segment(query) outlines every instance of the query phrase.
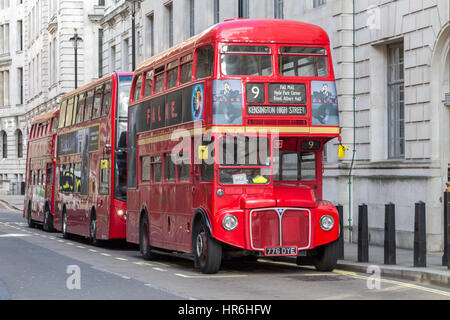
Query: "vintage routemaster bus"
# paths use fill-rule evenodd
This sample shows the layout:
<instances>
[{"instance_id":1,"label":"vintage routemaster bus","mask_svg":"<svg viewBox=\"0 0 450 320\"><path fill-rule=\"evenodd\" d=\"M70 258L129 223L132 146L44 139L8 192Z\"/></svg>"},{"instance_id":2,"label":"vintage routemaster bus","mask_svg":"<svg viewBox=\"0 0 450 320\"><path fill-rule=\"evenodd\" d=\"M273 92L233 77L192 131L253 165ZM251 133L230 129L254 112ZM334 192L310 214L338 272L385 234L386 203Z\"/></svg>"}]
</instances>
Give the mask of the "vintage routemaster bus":
<instances>
[{"instance_id":1,"label":"vintage routemaster bus","mask_svg":"<svg viewBox=\"0 0 450 320\"><path fill-rule=\"evenodd\" d=\"M53 231L54 199L54 186L55 156L55 149L56 129L58 125L58 120L59 110L55 110L46 114L36 117L32 122L27 148L26 177L26 188L24 200L24 210L23 215L27 220L29 226L33 227L38 223L43 225L44 230L49 231Z\"/></svg>"},{"instance_id":2,"label":"vintage routemaster bus","mask_svg":"<svg viewBox=\"0 0 450 320\"><path fill-rule=\"evenodd\" d=\"M63 96L60 108L59 123L57 134L57 160L55 174L56 195L54 224L57 230L62 232L65 238L70 234L75 234L88 237L93 244L97 244L99 240L124 239L126 230L126 149L127 111L132 77L132 73L113 73L80 88Z\"/></svg>"},{"instance_id":3,"label":"vintage routemaster bus","mask_svg":"<svg viewBox=\"0 0 450 320\"><path fill-rule=\"evenodd\" d=\"M242 255L252 259L264 256L296 256L299 264L312 263L320 270L333 270L337 260L336 244L339 234L339 221L335 205L322 199L322 151L326 142L339 136L338 102L328 36L320 27L295 21L234 19L215 25L198 35L140 64L134 73L128 120L128 191L127 240L140 245L141 255L150 260L159 252L179 252L194 256L195 265L204 273L216 273L220 268L222 259Z\"/></svg>"}]
</instances>

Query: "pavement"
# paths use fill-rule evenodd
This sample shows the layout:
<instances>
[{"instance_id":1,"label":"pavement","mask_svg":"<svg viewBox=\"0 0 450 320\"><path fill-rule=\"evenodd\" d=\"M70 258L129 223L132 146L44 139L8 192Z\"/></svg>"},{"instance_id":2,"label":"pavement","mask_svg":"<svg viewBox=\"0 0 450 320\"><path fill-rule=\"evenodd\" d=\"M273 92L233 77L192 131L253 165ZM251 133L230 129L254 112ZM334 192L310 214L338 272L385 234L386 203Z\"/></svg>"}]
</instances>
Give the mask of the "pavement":
<instances>
[{"instance_id":1,"label":"pavement","mask_svg":"<svg viewBox=\"0 0 450 320\"><path fill-rule=\"evenodd\" d=\"M0 203L2 202L13 208L17 210L23 211L24 205L24 196L22 195L0 195Z\"/></svg>"},{"instance_id":2,"label":"pavement","mask_svg":"<svg viewBox=\"0 0 450 320\"><path fill-rule=\"evenodd\" d=\"M427 252L426 267L413 267L413 260L414 254L412 249L406 249L396 248L396 265L384 265L384 248L379 246L369 245L369 263L363 263L357 262L357 244L345 242L344 247L344 258L338 261L337 269L348 271L372 274L377 271L381 277L386 277L403 279L426 284L438 285L450 288L450 269L446 266L442 266L442 260L443 252ZM22 212L24 205L24 196L18 195L0 195L0 203Z\"/></svg>"}]
</instances>

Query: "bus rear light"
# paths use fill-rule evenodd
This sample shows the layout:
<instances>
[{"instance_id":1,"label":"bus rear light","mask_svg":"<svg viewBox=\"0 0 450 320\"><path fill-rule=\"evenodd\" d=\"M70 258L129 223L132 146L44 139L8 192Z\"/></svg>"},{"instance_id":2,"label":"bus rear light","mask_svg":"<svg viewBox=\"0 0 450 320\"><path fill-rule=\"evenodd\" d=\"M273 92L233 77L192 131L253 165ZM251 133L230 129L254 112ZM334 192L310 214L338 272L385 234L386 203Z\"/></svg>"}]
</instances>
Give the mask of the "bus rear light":
<instances>
[{"instance_id":1,"label":"bus rear light","mask_svg":"<svg viewBox=\"0 0 450 320\"><path fill-rule=\"evenodd\" d=\"M236 216L232 215L227 215L223 218L222 223L222 224L225 230L230 231L231 231L235 230L238 225L238 220Z\"/></svg>"}]
</instances>

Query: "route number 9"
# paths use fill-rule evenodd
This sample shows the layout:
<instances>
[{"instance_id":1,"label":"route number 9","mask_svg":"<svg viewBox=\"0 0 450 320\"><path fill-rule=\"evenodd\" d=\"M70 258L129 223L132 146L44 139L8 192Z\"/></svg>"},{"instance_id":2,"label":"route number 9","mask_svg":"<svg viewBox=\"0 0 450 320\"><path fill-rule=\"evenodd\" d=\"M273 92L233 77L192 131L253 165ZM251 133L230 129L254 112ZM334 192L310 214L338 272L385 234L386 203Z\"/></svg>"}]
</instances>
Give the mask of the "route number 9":
<instances>
[{"instance_id":1,"label":"route number 9","mask_svg":"<svg viewBox=\"0 0 450 320\"><path fill-rule=\"evenodd\" d=\"M320 141L308 140L306 141L302 141L302 142L301 146L302 150L319 150L321 145Z\"/></svg>"},{"instance_id":2,"label":"route number 9","mask_svg":"<svg viewBox=\"0 0 450 320\"><path fill-rule=\"evenodd\" d=\"M248 103L264 103L265 101L265 85L262 83L248 83L246 87L246 98Z\"/></svg>"},{"instance_id":3,"label":"route number 9","mask_svg":"<svg viewBox=\"0 0 450 320\"><path fill-rule=\"evenodd\" d=\"M255 86L252 86L252 87L251 91L254 96L253 99L257 99L259 97L260 91L259 87Z\"/></svg>"}]
</instances>

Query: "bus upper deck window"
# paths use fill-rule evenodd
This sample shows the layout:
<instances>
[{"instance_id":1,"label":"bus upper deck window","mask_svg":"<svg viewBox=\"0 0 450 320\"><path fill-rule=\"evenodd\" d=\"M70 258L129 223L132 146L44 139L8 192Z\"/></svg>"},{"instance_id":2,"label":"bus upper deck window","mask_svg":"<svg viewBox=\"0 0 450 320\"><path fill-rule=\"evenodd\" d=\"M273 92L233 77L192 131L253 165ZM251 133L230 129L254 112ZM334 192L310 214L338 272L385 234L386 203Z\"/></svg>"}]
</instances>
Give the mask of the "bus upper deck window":
<instances>
[{"instance_id":1,"label":"bus upper deck window","mask_svg":"<svg viewBox=\"0 0 450 320\"><path fill-rule=\"evenodd\" d=\"M278 62L279 71L280 75L284 76L307 77L325 77L328 75L328 71L326 51L324 48L308 47L280 47Z\"/></svg>"},{"instance_id":2,"label":"bus upper deck window","mask_svg":"<svg viewBox=\"0 0 450 320\"><path fill-rule=\"evenodd\" d=\"M161 92L164 90L165 72L164 73L165 67L163 66L156 69L155 68L155 72L154 87L155 85L154 92L157 93Z\"/></svg>"},{"instance_id":3,"label":"bus upper deck window","mask_svg":"<svg viewBox=\"0 0 450 320\"><path fill-rule=\"evenodd\" d=\"M269 47L265 46L255 46L233 45L227 45L222 48L221 63L221 70L224 75L238 75L261 76L268 76L272 75L271 51Z\"/></svg>"},{"instance_id":4,"label":"bus upper deck window","mask_svg":"<svg viewBox=\"0 0 450 320\"><path fill-rule=\"evenodd\" d=\"M100 117L101 107L102 102L103 86L97 86L95 90L95 95L93 107L92 118L93 119Z\"/></svg>"},{"instance_id":5,"label":"bus upper deck window","mask_svg":"<svg viewBox=\"0 0 450 320\"><path fill-rule=\"evenodd\" d=\"M148 72L147 72L145 77L145 81L144 96L145 97L151 96L152 92L153 82L153 70Z\"/></svg>"},{"instance_id":6,"label":"bus upper deck window","mask_svg":"<svg viewBox=\"0 0 450 320\"><path fill-rule=\"evenodd\" d=\"M214 60L214 50L212 46L205 46L207 47L200 48L197 52L196 76L196 79L199 79L208 77L212 76L213 72Z\"/></svg>"},{"instance_id":7,"label":"bus upper deck window","mask_svg":"<svg viewBox=\"0 0 450 320\"><path fill-rule=\"evenodd\" d=\"M181 69L180 82L181 84L189 82L192 80L193 55L189 54L181 58Z\"/></svg>"},{"instance_id":8,"label":"bus upper deck window","mask_svg":"<svg viewBox=\"0 0 450 320\"><path fill-rule=\"evenodd\" d=\"M107 116L111 107L112 93L112 81L109 81L105 84L104 89L104 94L102 106L102 110L101 112L102 116Z\"/></svg>"},{"instance_id":9,"label":"bus upper deck window","mask_svg":"<svg viewBox=\"0 0 450 320\"><path fill-rule=\"evenodd\" d=\"M60 113L59 115L58 128L60 128L64 127L65 119L66 108L67 104L67 100L64 100L61 105Z\"/></svg>"},{"instance_id":10,"label":"bus upper deck window","mask_svg":"<svg viewBox=\"0 0 450 320\"><path fill-rule=\"evenodd\" d=\"M142 78L142 75L139 75L136 81L134 95L134 99L135 101L140 99L141 97Z\"/></svg>"}]
</instances>

